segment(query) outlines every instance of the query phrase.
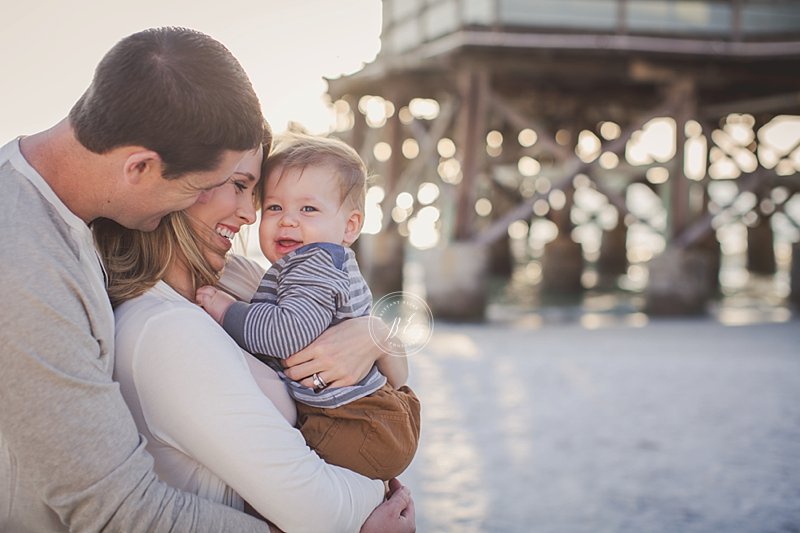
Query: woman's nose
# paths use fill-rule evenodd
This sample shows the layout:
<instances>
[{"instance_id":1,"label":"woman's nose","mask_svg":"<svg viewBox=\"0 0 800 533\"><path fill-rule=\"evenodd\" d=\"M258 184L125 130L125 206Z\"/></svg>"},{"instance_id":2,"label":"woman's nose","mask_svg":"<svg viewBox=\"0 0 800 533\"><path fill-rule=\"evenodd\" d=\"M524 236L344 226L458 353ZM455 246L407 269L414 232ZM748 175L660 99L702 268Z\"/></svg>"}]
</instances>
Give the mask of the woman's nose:
<instances>
[{"instance_id":1,"label":"woman's nose","mask_svg":"<svg viewBox=\"0 0 800 533\"><path fill-rule=\"evenodd\" d=\"M238 216L244 220L246 224L251 224L255 222L256 218L256 211L255 207L253 203L250 199L244 199L239 206L238 212Z\"/></svg>"}]
</instances>

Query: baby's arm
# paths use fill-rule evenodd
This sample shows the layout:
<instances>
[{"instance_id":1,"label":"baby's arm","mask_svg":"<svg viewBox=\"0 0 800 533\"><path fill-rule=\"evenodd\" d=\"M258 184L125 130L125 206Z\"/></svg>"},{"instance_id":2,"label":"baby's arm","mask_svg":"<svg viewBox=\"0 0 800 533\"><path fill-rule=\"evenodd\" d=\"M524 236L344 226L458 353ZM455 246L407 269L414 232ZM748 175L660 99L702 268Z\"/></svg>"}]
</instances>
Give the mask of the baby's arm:
<instances>
[{"instance_id":1,"label":"baby's arm","mask_svg":"<svg viewBox=\"0 0 800 533\"><path fill-rule=\"evenodd\" d=\"M276 301L272 302L243 303L238 301L229 306L222 321L223 327L240 345L251 353L264 354L281 359L285 359L307 346L329 327L335 316L337 307L348 292L348 274L335 266L332 255L320 248L314 248L302 254L298 254L285 263L277 276Z\"/></svg>"},{"instance_id":2,"label":"baby's arm","mask_svg":"<svg viewBox=\"0 0 800 533\"><path fill-rule=\"evenodd\" d=\"M197 302L217 323L222 324L225 314L229 308L236 300L231 296L224 292L219 290L212 286L204 286L197 290L196 297Z\"/></svg>"}]
</instances>

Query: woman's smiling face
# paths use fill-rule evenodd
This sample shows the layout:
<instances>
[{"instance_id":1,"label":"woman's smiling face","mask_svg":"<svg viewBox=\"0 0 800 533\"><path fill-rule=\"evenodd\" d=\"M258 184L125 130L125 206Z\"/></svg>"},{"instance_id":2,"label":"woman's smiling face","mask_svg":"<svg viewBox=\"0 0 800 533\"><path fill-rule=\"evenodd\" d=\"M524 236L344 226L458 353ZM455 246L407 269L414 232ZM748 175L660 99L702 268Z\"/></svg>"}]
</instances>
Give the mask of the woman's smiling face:
<instances>
[{"instance_id":1,"label":"woman's smiling face","mask_svg":"<svg viewBox=\"0 0 800 533\"><path fill-rule=\"evenodd\" d=\"M205 195L192 206L186 209L192 224L201 236L207 240L204 249L204 258L214 270L221 271L225 264L225 256L232 245L232 240L242 227L255 222L256 216L254 189L259 180L263 154L262 147L247 153L226 183L214 189Z\"/></svg>"}]
</instances>

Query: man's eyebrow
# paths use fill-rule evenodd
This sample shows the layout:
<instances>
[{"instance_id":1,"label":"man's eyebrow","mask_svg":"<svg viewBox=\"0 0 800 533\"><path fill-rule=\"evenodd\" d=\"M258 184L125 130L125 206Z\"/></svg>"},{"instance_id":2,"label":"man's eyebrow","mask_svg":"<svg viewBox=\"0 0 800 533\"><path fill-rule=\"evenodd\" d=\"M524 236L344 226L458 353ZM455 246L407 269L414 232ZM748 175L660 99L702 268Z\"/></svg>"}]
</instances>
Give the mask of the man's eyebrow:
<instances>
[{"instance_id":1,"label":"man's eyebrow","mask_svg":"<svg viewBox=\"0 0 800 533\"><path fill-rule=\"evenodd\" d=\"M229 182L232 176L227 176L223 181L219 183L202 189L202 190L207 191L209 191L220 187L224 185Z\"/></svg>"}]
</instances>

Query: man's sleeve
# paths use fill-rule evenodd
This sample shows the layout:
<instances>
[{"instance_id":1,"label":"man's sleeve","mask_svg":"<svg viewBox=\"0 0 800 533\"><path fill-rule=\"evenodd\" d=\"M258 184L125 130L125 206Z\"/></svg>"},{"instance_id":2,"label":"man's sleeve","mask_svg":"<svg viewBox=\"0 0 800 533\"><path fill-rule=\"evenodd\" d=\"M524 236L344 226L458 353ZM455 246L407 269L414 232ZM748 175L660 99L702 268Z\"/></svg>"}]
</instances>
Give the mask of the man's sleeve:
<instances>
[{"instance_id":1,"label":"man's sleeve","mask_svg":"<svg viewBox=\"0 0 800 533\"><path fill-rule=\"evenodd\" d=\"M92 334L81 281L67 277L44 252L34 250L26 254L32 261L28 268L4 269L0 288L6 303L0 311L0 431L19 476L25 476L25 483L35 488L43 502L56 513L67 529L77 531L267 531L264 524L234 510L170 488L155 476L152 460L108 368L110 355ZM3 267L17 263L4 255Z\"/></svg>"}]
</instances>

